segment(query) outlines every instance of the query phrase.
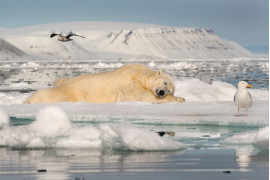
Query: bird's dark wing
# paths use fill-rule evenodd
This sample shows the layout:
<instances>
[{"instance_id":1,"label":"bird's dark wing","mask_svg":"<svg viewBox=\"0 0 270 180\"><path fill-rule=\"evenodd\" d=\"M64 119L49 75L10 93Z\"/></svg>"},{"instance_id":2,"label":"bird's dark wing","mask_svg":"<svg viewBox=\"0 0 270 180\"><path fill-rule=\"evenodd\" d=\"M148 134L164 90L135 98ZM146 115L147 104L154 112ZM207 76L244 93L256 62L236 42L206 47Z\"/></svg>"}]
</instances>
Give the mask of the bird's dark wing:
<instances>
[{"instance_id":1,"label":"bird's dark wing","mask_svg":"<svg viewBox=\"0 0 270 180\"><path fill-rule=\"evenodd\" d=\"M76 34L70 33L71 34L67 35L67 39L68 38L72 36L78 36L84 38L86 37L81 36Z\"/></svg>"},{"instance_id":2,"label":"bird's dark wing","mask_svg":"<svg viewBox=\"0 0 270 180\"><path fill-rule=\"evenodd\" d=\"M74 36L78 36L84 38L86 37L74 34Z\"/></svg>"},{"instance_id":3,"label":"bird's dark wing","mask_svg":"<svg viewBox=\"0 0 270 180\"><path fill-rule=\"evenodd\" d=\"M50 38L54 37L55 36L60 34L52 33L50 36Z\"/></svg>"}]
</instances>

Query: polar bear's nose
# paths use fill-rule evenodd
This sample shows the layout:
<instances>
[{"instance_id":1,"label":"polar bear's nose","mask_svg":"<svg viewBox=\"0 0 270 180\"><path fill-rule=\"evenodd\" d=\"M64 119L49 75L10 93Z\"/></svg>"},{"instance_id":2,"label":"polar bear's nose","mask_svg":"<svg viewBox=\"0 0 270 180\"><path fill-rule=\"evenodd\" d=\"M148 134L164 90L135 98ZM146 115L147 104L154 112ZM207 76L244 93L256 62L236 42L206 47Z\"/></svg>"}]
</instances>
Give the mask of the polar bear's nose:
<instances>
[{"instance_id":1,"label":"polar bear's nose","mask_svg":"<svg viewBox=\"0 0 270 180\"><path fill-rule=\"evenodd\" d=\"M165 91L163 90L158 90L157 88L156 93L159 98L160 98L164 96L165 95Z\"/></svg>"},{"instance_id":2,"label":"polar bear's nose","mask_svg":"<svg viewBox=\"0 0 270 180\"><path fill-rule=\"evenodd\" d=\"M160 90L159 93L159 95L163 96L165 94L164 90Z\"/></svg>"}]
</instances>

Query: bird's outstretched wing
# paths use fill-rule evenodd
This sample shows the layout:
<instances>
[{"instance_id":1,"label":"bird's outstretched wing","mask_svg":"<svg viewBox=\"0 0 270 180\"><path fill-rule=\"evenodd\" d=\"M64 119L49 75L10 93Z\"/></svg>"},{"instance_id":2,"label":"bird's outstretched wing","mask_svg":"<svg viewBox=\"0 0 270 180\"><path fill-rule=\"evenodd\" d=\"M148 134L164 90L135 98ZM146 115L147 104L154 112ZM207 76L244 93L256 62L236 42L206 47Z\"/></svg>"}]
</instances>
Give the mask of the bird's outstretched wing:
<instances>
[{"instance_id":1,"label":"bird's outstretched wing","mask_svg":"<svg viewBox=\"0 0 270 180\"><path fill-rule=\"evenodd\" d=\"M50 36L50 38L54 37L55 36L60 34L52 33Z\"/></svg>"},{"instance_id":2,"label":"bird's outstretched wing","mask_svg":"<svg viewBox=\"0 0 270 180\"><path fill-rule=\"evenodd\" d=\"M66 36L68 38L72 36L78 36L84 38L86 37L75 34L71 32Z\"/></svg>"},{"instance_id":3,"label":"bird's outstretched wing","mask_svg":"<svg viewBox=\"0 0 270 180\"><path fill-rule=\"evenodd\" d=\"M74 36L78 36L84 38L86 37L83 36L74 34Z\"/></svg>"}]
</instances>

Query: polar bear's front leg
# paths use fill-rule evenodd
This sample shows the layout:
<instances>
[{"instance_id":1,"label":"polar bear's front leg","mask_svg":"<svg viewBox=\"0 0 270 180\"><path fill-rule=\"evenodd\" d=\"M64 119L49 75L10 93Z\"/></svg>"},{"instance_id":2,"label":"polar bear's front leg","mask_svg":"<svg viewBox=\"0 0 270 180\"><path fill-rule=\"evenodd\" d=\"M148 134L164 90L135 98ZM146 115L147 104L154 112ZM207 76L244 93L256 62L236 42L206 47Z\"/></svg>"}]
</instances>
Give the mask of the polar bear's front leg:
<instances>
[{"instance_id":1,"label":"polar bear's front leg","mask_svg":"<svg viewBox=\"0 0 270 180\"><path fill-rule=\"evenodd\" d=\"M179 97L173 96L176 98L177 102L186 102L185 98L181 97Z\"/></svg>"},{"instance_id":2,"label":"polar bear's front leg","mask_svg":"<svg viewBox=\"0 0 270 180\"><path fill-rule=\"evenodd\" d=\"M157 103L162 103L177 102L186 102L186 100L182 97L178 97L171 95L167 95L163 98L159 98L157 101Z\"/></svg>"}]
</instances>

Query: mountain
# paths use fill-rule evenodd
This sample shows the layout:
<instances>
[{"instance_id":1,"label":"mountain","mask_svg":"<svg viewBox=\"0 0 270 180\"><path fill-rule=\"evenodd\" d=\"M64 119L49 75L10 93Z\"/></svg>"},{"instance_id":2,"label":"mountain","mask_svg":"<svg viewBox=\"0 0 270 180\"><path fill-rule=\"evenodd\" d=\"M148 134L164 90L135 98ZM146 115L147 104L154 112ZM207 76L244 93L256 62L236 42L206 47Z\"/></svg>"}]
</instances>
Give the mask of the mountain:
<instances>
[{"instance_id":1,"label":"mountain","mask_svg":"<svg viewBox=\"0 0 270 180\"><path fill-rule=\"evenodd\" d=\"M149 28L130 30L123 30L112 32L98 45L99 49L112 52L125 53L132 55L145 55L159 57L161 58L180 59L186 58L191 59L221 59L225 58L246 57L252 57L253 55L248 51L235 42L231 42L220 38L216 35L215 35L211 29L187 28L175 28L168 27L164 28Z\"/></svg>"},{"instance_id":2,"label":"mountain","mask_svg":"<svg viewBox=\"0 0 270 180\"><path fill-rule=\"evenodd\" d=\"M26 58L27 55L22 51L13 45L11 44L7 41L1 38L0 39L0 59L3 60L17 59L21 59Z\"/></svg>"},{"instance_id":3,"label":"mountain","mask_svg":"<svg viewBox=\"0 0 270 180\"><path fill-rule=\"evenodd\" d=\"M214 34L213 30L209 29L195 28L179 28L155 25L148 24L128 23L98 22L68 22L66 23L51 24L11 29L4 29L0 31L7 40L15 46L19 48L21 52L25 52L35 59L107 59L130 58L176 59L220 59L243 58L252 58L255 56L235 42L225 40ZM65 42L57 41L57 37L51 38L49 37L52 32L67 34L71 31L87 38L72 36L73 41ZM0 50L0 60L3 53Z\"/></svg>"}]
</instances>

